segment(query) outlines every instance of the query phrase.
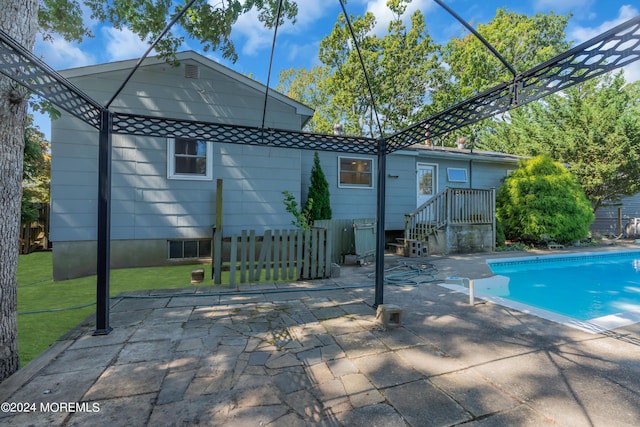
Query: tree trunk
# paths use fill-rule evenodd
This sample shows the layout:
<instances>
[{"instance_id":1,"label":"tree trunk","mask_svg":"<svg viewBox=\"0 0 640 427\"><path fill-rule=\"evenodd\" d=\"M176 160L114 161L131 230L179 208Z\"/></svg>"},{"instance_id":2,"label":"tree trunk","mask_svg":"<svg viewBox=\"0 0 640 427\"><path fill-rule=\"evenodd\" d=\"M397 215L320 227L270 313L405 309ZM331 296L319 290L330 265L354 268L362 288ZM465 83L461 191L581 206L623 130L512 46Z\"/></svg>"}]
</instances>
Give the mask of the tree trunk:
<instances>
[{"instance_id":1,"label":"tree trunk","mask_svg":"<svg viewBox=\"0 0 640 427\"><path fill-rule=\"evenodd\" d=\"M0 76L0 207L0 281L0 381L5 379L19 368L17 340L16 311L16 275L18 256L18 240L19 236L24 146L24 128L27 111L27 91L8 78ZM33 47L38 26L37 22L38 0L2 0L0 7L0 28L30 51Z\"/></svg>"}]
</instances>

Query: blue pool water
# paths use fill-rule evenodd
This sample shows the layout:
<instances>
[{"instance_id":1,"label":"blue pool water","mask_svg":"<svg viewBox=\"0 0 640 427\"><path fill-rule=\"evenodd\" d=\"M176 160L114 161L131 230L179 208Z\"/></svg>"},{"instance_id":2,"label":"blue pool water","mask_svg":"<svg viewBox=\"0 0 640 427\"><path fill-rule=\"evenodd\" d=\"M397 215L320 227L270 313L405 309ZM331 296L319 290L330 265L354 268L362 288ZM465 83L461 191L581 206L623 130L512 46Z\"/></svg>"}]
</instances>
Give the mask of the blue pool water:
<instances>
[{"instance_id":1,"label":"blue pool water","mask_svg":"<svg viewBox=\"0 0 640 427\"><path fill-rule=\"evenodd\" d=\"M508 277L508 281L499 282L490 282L479 291L486 294L497 296L583 321L615 314L633 312L640 313L640 251L608 252L552 256L502 259L486 261L494 274Z\"/></svg>"}]
</instances>

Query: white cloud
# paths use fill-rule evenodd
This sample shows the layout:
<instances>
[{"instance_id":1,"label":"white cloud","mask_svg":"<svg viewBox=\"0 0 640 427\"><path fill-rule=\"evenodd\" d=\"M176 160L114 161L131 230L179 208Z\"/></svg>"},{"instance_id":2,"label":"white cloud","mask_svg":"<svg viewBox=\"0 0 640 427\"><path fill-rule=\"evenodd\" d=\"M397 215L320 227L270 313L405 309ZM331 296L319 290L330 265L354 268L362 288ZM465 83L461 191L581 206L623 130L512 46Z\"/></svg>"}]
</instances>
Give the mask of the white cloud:
<instances>
[{"instance_id":1,"label":"white cloud","mask_svg":"<svg viewBox=\"0 0 640 427\"><path fill-rule=\"evenodd\" d=\"M257 55L262 50L271 46L273 35L273 31L266 28L258 21L258 13L254 8L252 10L240 16L233 28L232 33L236 47L241 53L252 56ZM241 48L236 41L238 34L244 41Z\"/></svg>"},{"instance_id":2,"label":"white cloud","mask_svg":"<svg viewBox=\"0 0 640 427\"><path fill-rule=\"evenodd\" d=\"M339 10L341 14L341 9L336 6L337 2L327 1L311 1L307 0L305 1L298 1L298 10L297 21L295 25L292 25L288 23L283 27L287 29L287 32L298 29L303 31L321 19L322 19L330 13L336 14Z\"/></svg>"},{"instance_id":3,"label":"white cloud","mask_svg":"<svg viewBox=\"0 0 640 427\"><path fill-rule=\"evenodd\" d=\"M640 13L637 9L630 5L623 5L619 10L618 16L615 19L603 22L598 27L576 27L571 30L568 37L573 40L577 44L587 41L628 20L636 16ZM629 82L640 80L640 61L635 61L635 62L623 68L626 81Z\"/></svg>"},{"instance_id":4,"label":"white cloud","mask_svg":"<svg viewBox=\"0 0 640 427\"><path fill-rule=\"evenodd\" d=\"M372 13L376 18L376 25L373 32L378 35L382 35L387 33L389 23L395 18L393 14L387 5L387 0L372 0L367 2L367 11ZM403 17L403 21L406 23L410 22L410 18L416 10L420 10L424 15L436 6L436 3L430 0L414 0L408 5Z\"/></svg>"},{"instance_id":5,"label":"white cloud","mask_svg":"<svg viewBox=\"0 0 640 427\"><path fill-rule=\"evenodd\" d=\"M576 27L571 30L568 37L578 44L597 36L618 25L636 16L640 13L637 9L630 5L624 5L620 7L618 15L615 19L602 22L598 27Z\"/></svg>"},{"instance_id":6,"label":"white cloud","mask_svg":"<svg viewBox=\"0 0 640 427\"><path fill-rule=\"evenodd\" d=\"M234 26L232 33L236 48L243 54L253 56L260 54L265 48L270 50L273 41L274 29L267 29L258 19L258 13L254 8L250 11L240 16ZM315 34L305 34L305 31L309 31L311 27L333 10L335 11L335 6L332 2L298 1L298 13L296 19L296 23L292 24L288 21L278 28L278 40L282 34L303 34L306 40L312 38ZM327 33L332 29L328 28Z\"/></svg>"},{"instance_id":7,"label":"white cloud","mask_svg":"<svg viewBox=\"0 0 640 427\"><path fill-rule=\"evenodd\" d=\"M104 38L105 49L108 61L114 61L137 58L141 57L148 48L148 44L141 40L140 40L139 36L128 29L119 30L112 27L104 27L100 30Z\"/></svg>"},{"instance_id":8,"label":"white cloud","mask_svg":"<svg viewBox=\"0 0 640 427\"><path fill-rule=\"evenodd\" d=\"M66 41L59 37L51 41L43 41L39 36L34 49L35 54L45 61L51 67L55 69L63 69L72 68L95 64L97 59L90 53L83 51L79 46Z\"/></svg>"}]
</instances>

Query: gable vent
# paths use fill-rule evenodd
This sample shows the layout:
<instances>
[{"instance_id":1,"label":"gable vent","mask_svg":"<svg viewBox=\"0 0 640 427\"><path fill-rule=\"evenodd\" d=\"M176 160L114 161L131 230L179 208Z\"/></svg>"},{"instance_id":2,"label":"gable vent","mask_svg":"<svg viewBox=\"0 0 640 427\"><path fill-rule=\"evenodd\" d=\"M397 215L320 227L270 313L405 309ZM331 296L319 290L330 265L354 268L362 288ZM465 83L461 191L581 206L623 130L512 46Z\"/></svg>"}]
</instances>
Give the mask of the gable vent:
<instances>
[{"instance_id":1,"label":"gable vent","mask_svg":"<svg viewBox=\"0 0 640 427\"><path fill-rule=\"evenodd\" d=\"M196 65L189 64L185 64L184 77L190 79L198 79L199 77L199 67Z\"/></svg>"}]
</instances>

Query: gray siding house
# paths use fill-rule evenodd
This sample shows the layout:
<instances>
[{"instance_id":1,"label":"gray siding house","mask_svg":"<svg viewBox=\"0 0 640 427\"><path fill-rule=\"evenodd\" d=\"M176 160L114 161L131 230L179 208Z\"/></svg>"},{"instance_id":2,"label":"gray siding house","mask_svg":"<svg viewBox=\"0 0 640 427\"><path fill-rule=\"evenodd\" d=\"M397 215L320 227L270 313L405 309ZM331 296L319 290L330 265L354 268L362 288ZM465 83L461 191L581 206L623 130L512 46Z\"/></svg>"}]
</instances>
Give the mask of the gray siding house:
<instances>
[{"instance_id":1,"label":"gray siding house","mask_svg":"<svg viewBox=\"0 0 640 427\"><path fill-rule=\"evenodd\" d=\"M228 144L223 141L196 141L114 135L112 145L111 263L113 267L157 265L170 259L207 257L210 252L209 240L215 222L216 180L222 178L224 185L224 227L230 232L244 228L289 227L290 220L282 202L282 191L287 190L300 198L301 154L298 150ZM178 55L179 67L171 66L159 58L148 58L112 105L112 111L252 126L261 126L265 90L264 86L194 52L185 52ZM64 115L52 123L51 206L51 240L53 244L54 280L95 273L97 227L97 188L98 132L68 114ZM126 78L137 61L124 61L62 71L64 76L100 103L106 103ZM270 90L264 122L266 127L299 131L313 114L313 110L278 93Z\"/></svg>"},{"instance_id":2,"label":"gray siding house","mask_svg":"<svg viewBox=\"0 0 640 427\"><path fill-rule=\"evenodd\" d=\"M503 178L516 168L519 157L498 153L482 152L446 147L428 147L424 145L415 145L407 149L394 152L387 159L385 229L389 231L400 231L404 229L404 215L414 210L445 188L462 188L489 189L499 187ZM376 184L377 159L372 157L322 152L319 155L323 171L330 185L331 204L333 217L339 219L375 217L376 207ZM305 201L310 180L310 171L313 164L313 152L303 152L302 157L302 194ZM347 169L350 164L364 170L357 177Z\"/></svg>"},{"instance_id":3,"label":"gray siding house","mask_svg":"<svg viewBox=\"0 0 640 427\"><path fill-rule=\"evenodd\" d=\"M599 208L596 212L596 217L594 222L591 227L592 232L597 235L608 236L617 236L621 235L632 238L640 238L640 192L638 194L621 199L619 202L613 202Z\"/></svg>"},{"instance_id":4,"label":"gray siding house","mask_svg":"<svg viewBox=\"0 0 640 427\"><path fill-rule=\"evenodd\" d=\"M267 229L291 228L292 217L284 208L282 191L287 190L299 201L306 199L314 151L253 146L224 142L112 135L111 267L150 266L210 257L212 228L216 221L216 187L218 179L223 181L222 231L228 236L249 228L259 233ZM179 66L174 67L157 58L148 58L110 107L112 111L162 117L252 126L283 129L299 131L314 113L312 109L270 89L265 117L262 113L266 86L193 52L178 53ZM51 205L50 239L53 245L54 280L60 280L95 273L96 258L98 175L98 132L69 114L52 122ZM499 186L502 178L517 166L517 157L459 149L417 146L389 155L387 163L387 211L385 227L390 231L403 230L404 215L444 188L489 188ZM321 165L329 183L334 218L375 218L377 159L373 156L319 152ZM106 103L120 86L137 62L133 60L65 70L62 75L99 102Z\"/></svg>"}]
</instances>

